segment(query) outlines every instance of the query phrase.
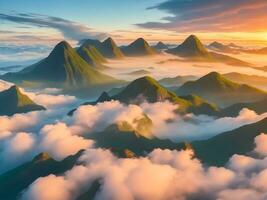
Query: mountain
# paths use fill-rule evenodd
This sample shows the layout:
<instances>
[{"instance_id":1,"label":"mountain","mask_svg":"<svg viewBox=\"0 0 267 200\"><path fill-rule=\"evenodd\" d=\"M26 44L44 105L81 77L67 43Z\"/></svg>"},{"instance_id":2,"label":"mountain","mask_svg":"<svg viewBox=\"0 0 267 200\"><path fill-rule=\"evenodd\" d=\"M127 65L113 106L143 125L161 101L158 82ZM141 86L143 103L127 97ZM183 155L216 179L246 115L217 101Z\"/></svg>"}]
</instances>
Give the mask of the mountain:
<instances>
[{"instance_id":1,"label":"mountain","mask_svg":"<svg viewBox=\"0 0 267 200\"><path fill-rule=\"evenodd\" d=\"M159 80L159 83L167 87L177 86L181 86L183 84L188 81L192 81L198 79L196 78L198 77L189 75L187 76L178 76L171 78L164 78Z\"/></svg>"},{"instance_id":2,"label":"mountain","mask_svg":"<svg viewBox=\"0 0 267 200\"><path fill-rule=\"evenodd\" d=\"M42 153L36 156L33 160L5 173L0 175L0 193L1 199L9 200L20 199L19 196L22 192L24 190L34 181L38 178L47 176L50 174L61 174L70 169L76 164L76 162L82 153L82 150L76 154L68 157L61 161L56 161L52 158L46 153ZM12 191L9 189L12 188Z\"/></svg>"},{"instance_id":3,"label":"mountain","mask_svg":"<svg viewBox=\"0 0 267 200\"><path fill-rule=\"evenodd\" d=\"M169 101L175 104L179 104L178 112L184 113L191 112L197 114L203 114L216 115L218 111L218 108L212 104L211 104L206 101L195 95L190 95L178 97L175 93L171 92L162 86L154 79L148 76L144 76L146 77L139 78L133 81L113 96L109 96L106 92L102 94L100 98L95 102L88 102L84 104L95 104L101 102L113 100L117 100L123 103L128 104L140 104L146 101L150 103ZM73 110L69 112L70 116L75 110Z\"/></svg>"},{"instance_id":4,"label":"mountain","mask_svg":"<svg viewBox=\"0 0 267 200\"><path fill-rule=\"evenodd\" d=\"M220 74L216 72L212 72L208 74L195 81L189 81L182 85L176 92L177 95L182 95L195 94L203 98L220 106L225 107L236 103L257 101L265 99L267 96L266 92L245 84L240 84L229 80L224 77Z\"/></svg>"},{"instance_id":5,"label":"mountain","mask_svg":"<svg viewBox=\"0 0 267 200\"><path fill-rule=\"evenodd\" d=\"M142 38L139 38L133 42L129 45L125 47L122 48L122 52L127 56L140 56L153 55L157 54L157 51L152 47Z\"/></svg>"},{"instance_id":6,"label":"mountain","mask_svg":"<svg viewBox=\"0 0 267 200\"><path fill-rule=\"evenodd\" d=\"M247 108L254 111L258 114L261 114L267 112L267 97L266 99L259 101L247 103L240 103L234 104L222 110L221 110L219 115L224 116L237 116L239 113L243 108Z\"/></svg>"},{"instance_id":7,"label":"mountain","mask_svg":"<svg viewBox=\"0 0 267 200\"><path fill-rule=\"evenodd\" d=\"M226 45L225 45L221 43L215 41L208 45L208 48L211 50L213 50L225 53L230 53L234 54L238 53L237 49L230 47L232 46Z\"/></svg>"},{"instance_id":8,"label":"mountain","mask_svg":"<svg viewBox=\"0 0 267 200\"><path fill-rule=\"evenodd\" d=\"M251 152L255 148L254 139L255 137L262 133L267 133L267 118L255 123L246 125L231 131L225 132L218 135L207 140L201 141L196 141L191 144L195 152L197 158L198 158L205 163L211 165L221 166L225 165L231 156L235 154L239 154L244 155Z\"/></svg>"},{"instance_id":9,"label":"mountain","mask_svg":"<svg viewBox=\"0 0 267 200\"><path fill-rule=\"evenodd\" d=\"M89 64L93 66L98 69L103 69L108 67L106 67L102 64L107 62L107 61L101 53L93 46L88 46L87 48L83 47L78 48L77 51L77 52L81 58L87 62Z\"/></svg>"},{"instance_id":10,"label":"mountain","mask_svg":"<svg viewBox=\"0 0 267 200\"><path fill-rule=\"evenodd\" d=\"M184 42L175 48L167 50L168 53L170 53L181 56L181 57L185 57L202 58L209 59L213 58L211 56L199 39L194 35L191 35L187 38L186 38Z\"/></svg>"},{"instance_id":11,"label":"mountain","mask_svg":"<svg viewBox=\"0 0 267 200\"><path fill-rule=\"evenodd\" d=\"M166 52L182 57L183 57L187 60L199 61L208 62L217 62L224 63L229 65L240 66L252 67L253 65L249 63L223 54L219 54L214 52L209 52L201 42L195 35L191 35L187 38L186 38L184 42L176 47L168 50Z\"/></svg>"},{"instance_id":12,"label":"mountain","mask_svg":"<svg viewBox=\"0 0 267 200\"><path fill-rule=\"evenodd\" d=\"M255 75L251 75L243 74L235 72L233 72L231 73L223 74L224 77L232 81L244 84L248 84L252 86L261 88L265 90L267 90L267 77Z\"/></svg>"},{"instance_id":13,"label":"mountain","mask_svg":"<svg viewBox=\"0 0 267 200\"><path fill-rule=\"evenodd\" d=\"M116 44L112 38L107 38L105 41L101 42L98 40L92 40L90 39L84 40L80 48L83 48L90 49L90 47L94 46L104 57L109 58L123 58L124 56L122 52L118 46Z\"/></svg>"},{"instance_id":14,"label":"mountain","mask_svg":"<svg viewBox=\"0 0 267 200\"><path fill-rule=\"evenodd\" d=\"M162 42L160 41L154 46L153 47L158 50L163 50L168 49L168 46Z\"/></svg>"},{"instance_id":15,"label":"mountain","mask_svg":"<svg viewBox=\"0 0 267 200\"><path fill-rule=\"evenodd\" d=\"M28 67L19 72L15 73L7 73L0 77L5 80L23 82L23 81L38 82L58 87L59 83L68 88L78 88L91 86L96 86L112 84L118 83L119 81L109 76L99 72L83 60L77 53L66 41L61 41L63 42L58 43L52 51L47 58L44 59L39 62Z\"/></svg>"},{"instance_id":16,"label":"mountain","mask_svg":"<svg viewBox=\"0 0 267 200\"><path fill-rule=\"evenodd\" d=\"M109 37L110 38L108 38L104 41L102 42L102 46L103 46L101 51L102 51L105 56L111 58L115 57L116 58L123 58L124 56L122 52L118 46L116 44L113 39Z\"/></svg>"},{"instance_id":17,"label":"mountain","mask_svg":"<svg viewBox=\"0 0 267 200\"><path fill-rule=\"evenodd\" d=\"M8 89L1 92L0 93L0 103L1 101L0 110L0 115L12 115L16 113L24 113L28 112L41 110L45 110L45 108L33 102L28 96L21 93L20 89L16 86L14 86L16 85L12 86Z\"/></svg>"},{"instance_id":18,"label":"mountain","mask_svg":"<svg viewBox=\"0 0 267 200\"><path fill-rule=\"evenodd\" d=\"M172 149L178 149L182 148L183 144L178 144L166 139L159 139L155 137L150 138L146 137L145 137L130 130L124 130L120 129L117 125L112 125L105 130L101 132L95 133L90 134L89 138L94 140L97 147L111 149L115 154L119 154L119 155L126 149L130 150L130 151L134 152L135 155L140 156L144 156L146 152L150 152L154 150L152 149L158 148L167 149L165 148Z\"/></svg>"}]
</instances>

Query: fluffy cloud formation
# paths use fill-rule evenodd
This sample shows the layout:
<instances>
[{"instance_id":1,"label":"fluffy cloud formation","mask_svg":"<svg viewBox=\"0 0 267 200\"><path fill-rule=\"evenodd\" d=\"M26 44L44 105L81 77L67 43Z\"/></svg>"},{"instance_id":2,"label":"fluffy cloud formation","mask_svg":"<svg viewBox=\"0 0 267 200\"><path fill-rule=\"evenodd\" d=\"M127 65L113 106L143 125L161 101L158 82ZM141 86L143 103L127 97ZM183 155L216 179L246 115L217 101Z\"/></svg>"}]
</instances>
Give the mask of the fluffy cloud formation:
<instances>
[{"instance_id":1,"label":"fluffy cloud formation","mask_svg":"<svg viewBox=\"0 0 267 200\"><path fill-rule=\"evenodd\" d=\"M112 101L108 102L100 103L94 106L90 105L80 106L74 114L72 121L72 128L85 132L102 131L110 125L114 124L118 124L120 122L124 121L131 125L131 126L136 127L136 119L142 118L144 115L142 108L136 105L131 105L127 106L117 101Z\"/></svg>"},{"instance_id":2,"label":"fluffy cloud formation","mask_svg":"<svg viewBox=\"0 0 267 200\"><path fill-rule=\"evenodd\" d=\"M260 154L266 156L267 156L267 135L262 133L262 134L256 137L255 140L256 146L255 151Z\"/></svg>"},{"instance_id":3,"label":"fluffy cloud formation","mask_svg":"<svg viewBox=\"0 0 267 200\"><path fill-rule=\"evenodd\" d=\"M267 18L266 10L267 8L267 2L264 0L253 0L255 1L247 0L224 1L218 0L201 0L203 1L195 0L168 0L148 9L158 9L166 12L171 15L162 19L166 22L149 22L137 25L145 28L164 29L173 30L181 32L198 32L207 31L216 32L220 31L225 32L231 31L232 32L266 31L265 22Z\"/></svg>"},{"instance_id":4,"label":"fluffy cloud formation","mask_svg":"<svg viewBox=\"0 0 267 200\"><path fill-rule=\"evenodd\" d=\"M54 159L59 160L63 159L67 156L72 155L76 153L80 150L89 148L92 144L92 141L83 138L76 135L73 135L70 129L63 123L56 123L58 124L51 125L47 125L42 128L40 132L41 142L39 148L40 148L42 152L48 152Z\"/></svg>"},{"instance_id":5,"label":"fluffy cloud formation","mask_svg":"<svg viewBox=\"0 0 267 200\"><path fill-rule=\"evenodd\" d=\"M57 176L51 175L37 179L36 181L32 183L24 195L24 199L42 200L48 197L46 193L52 189L49 197L53 199L61 199L62 194L65 200L71 200L86 192L95 181L99 181L101 185L94 199L176 199L182 200L189 199L219 199L226 200L231 199L244 200L249 199L264 200L267 196L267 189L266 185L267 177L267 158L259 159L241 155L234 155L229 161L228 165L225 167L204 166L200 161L193 157L194 155L191 150L178 151L156 149L146 157L127 159L120 159L111 154L108 150L98 149L88 149L80 158L81 164L75 166L64 174L64 176ZM53 180L53 187L48 183Z\"/></svg>"},{"instance_id":6,"label":"fluffy cloud formation","mask_svg":"<svg viewBox=\"0 0 267 200\"><path fill-rule=\"evenodd\" d=\"M151 130L146 135L151 135L163 139L170 139L174 141L189 141L209 138L223 132L231 130L246 124L255 122L267 117L267 113L260 115L258 115L253 111L246 109L241 110L239 115L236 117L230 117L216 118L204 115L198 115L189 114L185 116L182 116L176 113L177 105L168 102L148 103L141 104L140 106L132 105L127 106L122 104L117 101L111 101L97 104L93 106L91 105L82 106L74 113L73 120L70 124L72 124L72 129L76 129L76 132L92 132L101 131L112 124L117 124L122 121L127 121L134 129L137 123L136 120L142 118L145 114L152 120L153 126Z\"/></svg>"},{"instance_id":7,"label":"fluffy cloud formation","mask_svg":"<svg viewBox=\"0 0 267 200\"><path fill-rule=\"evenodd\" d=\"M1 145L0 160L1 158L0 172L2 172L10 168L10 167L17 166L21 164L26 160L28 160L32 158L35 154L34 147L36 141L36 137L35 135L31 133L20 132L14 135L13 135L2 143Z\"/></svg>"}]
</instances>

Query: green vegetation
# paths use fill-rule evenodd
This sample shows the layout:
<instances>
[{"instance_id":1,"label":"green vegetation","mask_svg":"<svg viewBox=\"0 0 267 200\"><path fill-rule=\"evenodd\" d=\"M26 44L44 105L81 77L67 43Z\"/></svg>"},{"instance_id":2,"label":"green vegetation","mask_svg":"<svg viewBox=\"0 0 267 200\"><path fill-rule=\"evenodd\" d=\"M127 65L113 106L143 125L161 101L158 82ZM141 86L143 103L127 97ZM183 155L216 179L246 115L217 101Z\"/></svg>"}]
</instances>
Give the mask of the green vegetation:
<instances>
[{"instance_id":1,"label":"green vegetation","mask_svg":"<svg viewBox=\"0 0 267 200\"><path fill-rule=\"evenodd\" d=\"M225 55L212 52L208 52L205 47L198 38L194 35L190 35L181 45L179 45L175 48L167 50L167 52L172 54L177 55L186 59L197 61L212 62L219 62L224 63L230 65L243 66L252 67L253 65L251 64L235 58Z\"/></svg>"},{"instance_id":2,"label":"green vegetation","mask_svg":"<svg viewBox=\"0 0 267 200\"><path fill-rule=\"evenodd\" d=\"M91 46L95 47L98 51L100 53L105 57L110 58L115 58L119 59L124 57L123 53L122 52L118 46L116 44L112 38L107 38L105 41L101 42L97 40L94 40L88 39L84 41L80 48L83 48L90 49Z\"/></svg>"},{"instance_id":3,"label":"green vegetation","mask_svg":"<svg viewBox=\"0 0 267 200\"><path fill-rule=\"evenodd\" d=\"M33 65L28 67L21 71L16 73L8 73L0 77L5 80L14 81L28 81L39 82L58 87L58 83L62 83L62 86L66 88L72 88L93 87L99 85L104 85L117 83L121 82L109 76L99 72L83 60L71 46L67 42L63 41L56 45L55 47L48 57Z\"/></svg>"},{"instance_id":4,"label":"green vegetation","mask_svg":"<svg viewBox=\"0 0 267 200\"><path fill-rule=\"evenodd\" d=\"M8 89L4 91L0 92L0 103L1 101L0 110L0 115L12 115L16 113L24 113L32 111L44 110L46 109L42 106L38 105L32 101L29 97L21 93L21 92L18 87L14 85L15 86L12 86Z\"/></svg>"},{"instance_id":5,"label":"green vegetation","mask_svg":"<svg viewBox=\"0 0 267 200\"><path fill-rule=\"evenodd\" d=\"M108 68L104 66L103 63L107 62L105 58L103 56L94 46L90 46L86 48L84 47L82 47L77 50L77 52L80 56L82 58L89 64L93 66L98 69Z\"/></svg>"},{"instance_id":6,"label":"green vegetation","mask_svg":"<svg viewBox=\"0 0 267 200\"><path fill-rule=\"evenodd\" d=\"M231 156L235 154L239 154L243 155L253 151L255 146L254 142L254 138L261 133L267 132L267 118L266 118L256 123L247 125L246 125L234 130L228 132L222 133L214 137L204 141L197 141L192 143L192 145L197 157L205 163L210 165L223 166L228 161Z\"/></svg>"},{"instance_id":7,"label":"green vegetation","mask_svg":"<svg viewBox=\"0 0 267 200\"><path fill-rule=\"evenodd\" d=\"M47 153L42 153L36 156L33 160L22 165L1 175L0 176L0 195L1 199L9 200L13 200L18 198L20 193L30 185L34 181L40 177L48 176L50 174L60 174L72 168L75 164L77 160L81 155L82 151L72 156L70 156L61 161L56 161L50 157Z\"/></svg>"},{"instance_id":8,"label":"green vegetation","mask_svg":"<svg viewBox=\"0 0 267 200\"><path fill-rule=\"evenodd\" d=\"M267 97L267 93L263 91L248 85L235 83L227 79L218 73L216 72L212 72L208 74L195 81L189 81L182 85L176 92L177 95L182 95L195 94L209 101L219 105L223 107L231 105L236 103L243 102L249 102L262 100Z\"/></svg>"},{"instance_id":9,"label":"green vegetation","mask_svg":"<svg viewBox=\"0 0 267 200\"><path fill-rule=\"evenodd\" d=\"M156 80L148 76L146 76L135 80L128 85L120 91L115 96L110 96L106 93L103 93L96 102L88 102L83 104L89 104L94 105L99 102L101 102L113 100L117 100L123 103L128 104L139 104L145 101L151 103L167 101L179 105L177 111L181 113L186 113L191 112L197 114L201 114L216 115L219 110L215 105L211 104L206 101L195 95L190 95L178 97L175 93L171 92L164 87L159 84ZM75 109L67 114L72 115Z\"/></svg>"}]
</instances>

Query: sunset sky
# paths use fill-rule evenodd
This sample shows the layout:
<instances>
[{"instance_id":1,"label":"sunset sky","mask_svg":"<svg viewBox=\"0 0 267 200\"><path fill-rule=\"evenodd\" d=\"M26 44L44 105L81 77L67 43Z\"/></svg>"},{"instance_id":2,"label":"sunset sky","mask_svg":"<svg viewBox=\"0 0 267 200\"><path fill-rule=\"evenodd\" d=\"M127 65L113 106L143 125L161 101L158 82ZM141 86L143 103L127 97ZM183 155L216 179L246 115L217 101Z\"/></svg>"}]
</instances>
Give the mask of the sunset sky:
<instances>
[{"instance_id":1,"label":"sunset sky","mask_svg":"<svg viewBox=\"0 0 267 200\"><path fill-rule=\"evenodd\" d=\"M150 42L163 41L172 43L176 43L182 40L188 35L193 33L198 35L205 42L210 42L215 40L225 42L231 42L263 45L267 44L267 0L158 0L82 0L48 0L44 1L30 0L0 0L0 45L39 44L54 44L63 39L67 40L73 43L85 38L94 38L103 39L111 35L119 44L126 44L138 37L143 37Z\"/></svg>"}]
</instances>

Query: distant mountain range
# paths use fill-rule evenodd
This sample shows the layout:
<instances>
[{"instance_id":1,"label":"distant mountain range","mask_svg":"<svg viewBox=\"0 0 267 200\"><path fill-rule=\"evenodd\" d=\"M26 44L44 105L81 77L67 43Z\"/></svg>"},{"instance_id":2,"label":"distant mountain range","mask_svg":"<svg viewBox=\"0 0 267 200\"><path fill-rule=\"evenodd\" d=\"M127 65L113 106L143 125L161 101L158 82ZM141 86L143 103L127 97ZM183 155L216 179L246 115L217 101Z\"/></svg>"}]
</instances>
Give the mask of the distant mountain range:
<instances>
[{"instance_id":1,"label":"distant mountain range","mask_svg":"<svg viewBox=\"0 0 267 200\"><path fill-rule=\"evenodd\" d=\"M158 53L157 50L150 46L147 41L146 42L143 38L139 38L127 46L121 48L123 53L127 56L139 56L154 55Z\"/></svg>"},{"instance_id":2,"label":"distant mountain range","mask_svg":"<svg viewBox=\"0 0 267 200\"><path fill-rule=\"evenodd\" d=\"M12 81L20 83L26 82L39 83L51 86L59 87L58 83L62 84L61 88L62 87L68 89L78 89L83 88L94 87L112 84L119 84L121 81L100 72L95 69L79 56L75 49L73 49L67 42L63 41L58 43L52 51L47 58L44 59L37 63L27 67L21 71L14 73L8 73L1 76L0 77L4 80Z\"/></svg>"},{"instance_id":3,"label":"distant mountain range","mask_svg":"<svg viewBox=\"0 0 267 200\"><path fill-rule=\"evenodd\" d=\"M211 50L218 51L224 53L236 54L240 53L240 48L237 48L237 47L230 44L228 45L223 44L215 41L216 42L213 42L206 47L209 48Z\"/></svg>"},{"instance_id":4,"label":"distant mountain range","mask_svg":"<svg viewBox=\"0 0 267 200\"><path fill-rule=\"evenodd\" d=\"M191 35L187 38L186 38L184 42L176 47L171 49L168 49L166 52L182 57L188 60L202 61L205 62L219 62L231 65L244 66L248 67L252 67L253 65L249 63L223 54L219 54L214 52L209 52L201 42L195 35Z\"/></svg>"},{"instance_id":5,"label":"distant mountain range","mask_svg":"<svg viewBox=\"0 0 267 200\"><path fill-rule=\"evenodd\" d=\"M265 90L267 90L267 77L263 76L255 75L251 75L243 74L235 72L230 72L232 73L223 74L224 77L232 81L244 84L247 84L256 87L261 88Z\"/></svg>"},{"instance_id":6,"label":"distant mountain range","mask_svg":"<svg viewBox=\"0 0 267 200\"><path fill-rule=\"evenodd\" d=\"M186 76L179 76L178 74L178 76L171 78L164 78L159 80L159 83L165 86L165 87L180 86L186 82L189 81L197 80L198 78L198 77L190 75Z\"/></svg>"},{"instance_id":7,"label":"distant mountain range","mask_svg":"<svg viewBox=\"0 0 267 200\"><path fill-rule=\"evenodd\" d=\"M195 81L189 81L182 85L176 92L177 95L182 95L195 94L201 97L222 107L225 107L237 103L244 102L242 103L262 100L267 97L267 92L258 89L248 85L244 84L240 84L229 80L224 77L220 74L216 72L212 72L208 74Z\"/></svg>"},{"instance_id":8,"label":"distant mountain range","mask_svg":"<svg viewBox=\"0 0 267 200\"><path fill-rule=\"evenodd\" d=\"M21 93L20 89L16 86L12 86L8 89L1 92L0 93L0 103L1 101L0 108L0 115L7 115L9 116L18 113L26 113L32 111L44 110L46 109L42 106L35 103L26 95Z\"/></svg>"},{"instance_id":9,"label":"distant mountain range","mask_svg":"<svg viewBox=\"0 0 267 200\"><path fill-rule=\"evenodd\" d=\"M267 112L267 98L259 101L246 103L240 103L234 104L220 111L220 116L237 116L239 113L243 108L247 108L254 111L258 114L261 114Z\"/></svg>"}]
</instances>

